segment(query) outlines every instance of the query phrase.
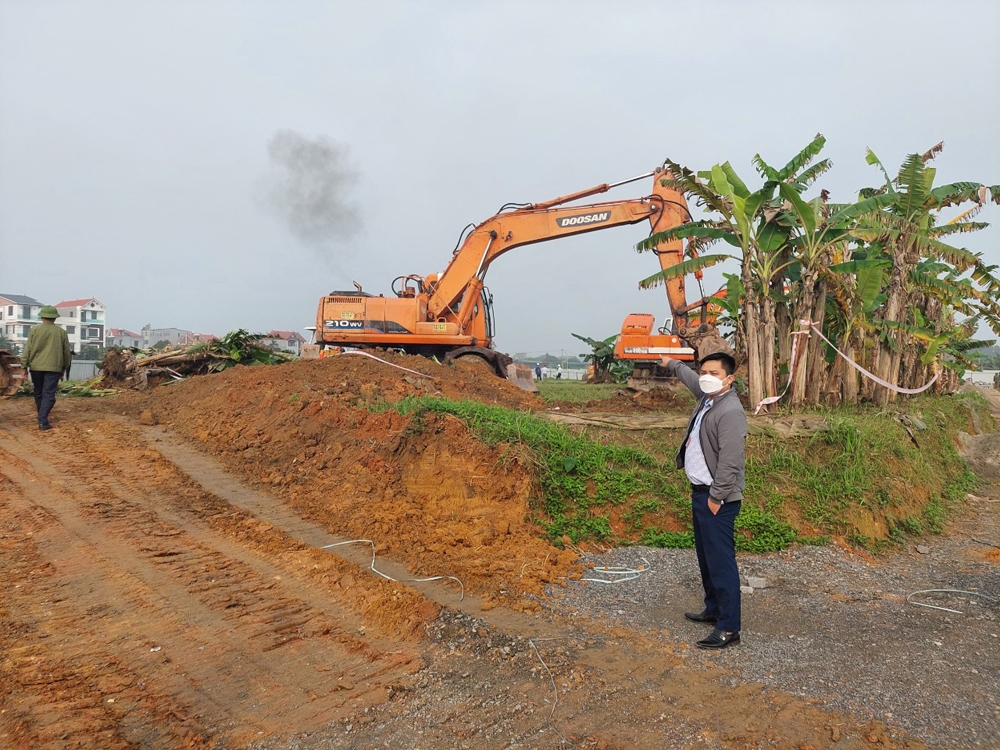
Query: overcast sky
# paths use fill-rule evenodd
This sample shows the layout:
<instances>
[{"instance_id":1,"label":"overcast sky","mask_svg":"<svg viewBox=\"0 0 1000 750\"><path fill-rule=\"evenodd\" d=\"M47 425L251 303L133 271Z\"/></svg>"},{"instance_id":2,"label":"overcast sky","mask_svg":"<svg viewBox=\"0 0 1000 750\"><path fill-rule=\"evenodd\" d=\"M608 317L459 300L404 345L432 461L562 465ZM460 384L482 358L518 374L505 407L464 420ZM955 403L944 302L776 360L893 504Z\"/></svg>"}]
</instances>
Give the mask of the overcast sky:
<instances>
[{"instance_id":1,"label":"overcast sky","mask_svg":"<svg viewBox=\"0 0 1000 750\"><path fill-rule=\"evenodd\" d=\"M863 161L870 146L894 173L903 157L944 140L937 181L1000 183L1000 2L807 2L473 2L276 2L63 2L0 0L0 292L31 295L45 303L94 295L108 307L108 326L138 329L147 324L221 334L233 328L300 330L314 323L318 297L357 281L372 293L387 293L394 276L442 271L465 224L482 222L508 202L535 202L649 171L668 157L699 170L728 159L750 183L754 153L779 166L821 131L835 167L821 182L837 200L850 201L859 187L878 183L878 174ZM632 249L649 231L640 224L515 249L494 263L485 279L495 298L498 349L510 352L583 352L571 332L602 338L615 333L627 312L668 313L664 290L637 291L637 282L659 268L653 256ZM283 157L269 148L280 132L287 142L325 142L329 168L345 177L330 195L339 214L318 227L282 212L274 192ZM968 247L1000 264L1000 226L966 238ZM646 182L625 186L599 199L636 197L650 192ZM980 217L1000 223L1000 210L992 205Z\"/></svg>"}]
</instances>

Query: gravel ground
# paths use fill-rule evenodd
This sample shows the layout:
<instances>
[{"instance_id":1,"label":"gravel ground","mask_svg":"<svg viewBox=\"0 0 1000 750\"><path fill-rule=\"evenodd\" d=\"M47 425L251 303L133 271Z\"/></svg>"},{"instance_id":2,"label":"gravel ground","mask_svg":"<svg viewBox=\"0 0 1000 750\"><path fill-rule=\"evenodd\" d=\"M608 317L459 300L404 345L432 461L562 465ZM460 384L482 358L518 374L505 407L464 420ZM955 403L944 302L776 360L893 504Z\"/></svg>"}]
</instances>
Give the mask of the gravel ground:
<instances>
[{"instance_id":1,"label":"gravel ground","mask_svg":"<svg viewBox=\"0 0 1000 750\"><path fill-rule=\"evenodd\" d=\"M773 555L739 555L741 575L765 578L768 586L743 595L742 644L719 652L687 651L688 664L727 669L731 684L756 682L814 700L864 720L880 720L939 748L1000 748L1000 545L1000 506L995 497L976 500L945 535L916 540L910 548L870 560L838 547L797 547ZM679 642L694 643L708 628L684 620L683 611L701 611L701 587L694 551L638 548L620 548L590 559L597 566L633 568L648 563L650 569L636 580L615 584L588 583L553 592L552 614L587 617L647 632L665 628ZM913 598L963 612L956 614L906 603L907 594L930 588L962 589L992 597L992 602L973 596L936 594Z\"/></svg>"}]
</instances>

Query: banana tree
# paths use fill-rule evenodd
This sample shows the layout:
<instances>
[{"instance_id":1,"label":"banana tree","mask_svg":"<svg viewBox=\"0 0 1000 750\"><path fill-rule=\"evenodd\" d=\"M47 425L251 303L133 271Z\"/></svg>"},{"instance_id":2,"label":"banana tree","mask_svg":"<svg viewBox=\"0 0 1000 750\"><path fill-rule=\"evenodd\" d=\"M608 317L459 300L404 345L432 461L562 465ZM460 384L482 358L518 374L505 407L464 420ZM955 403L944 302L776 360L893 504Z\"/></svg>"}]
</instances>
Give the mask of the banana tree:
<instances>
[{"instance_id":1,"label":"banana tree","mask_svg":"<svg viewBox=\"0 0 1000 750\"><path fill-rule=\"evenodd\" d=\"M601 383L611 380L615 382L621 382L616 380L612 369L615 363L614 348L617 335L613 335L605 339L599 340L573 333L570 334L591 346L591 352L579 354L582 359L589 359L593 368L593 377L592 382Z\"/></svg>"},{"instance_id":2,"label":"banana tree","mask_svg":"<svg viewBox=\"0 0 1000 750\"><path fill-rule=\"evenodd\" d=\"M847 205L830 205L826 191L806 202L799 193L804 185L784 182L779 187L780 196L785 199L781 221L787 224L790 236L789 244L798 269L798 293L794 295L792 315L793 320L810 320L822 328L831 273L841 272L832 265L836 255L843 254L843 247L856 240L854 236L859 220L891 203L890 196L878 195ZM814 404L820 402L823 352L819 342L808 336L801 336L796 351L796 362L789 363L792 376L792 405L801 405L807 398ZM875 279L871 272L879 266L867 266L864 283L871 284ZM863 291L870 294L872 290L863 286Z\"/></svg>"},{"instance_id":3,"label":"banana tree","mask_svg":"<svg viewBox=\"0 0 1000 750\"><path fill-rule=\"evenodd\" d=\"M952 224L953 229L935 234L935 225L941 209L970 202L981 204L989 200L1000 204L1000 185L986 186L979 183L959 182L933 188L936 170L926 165L944 148L941 142L923 154L911 154L906 157L895 179L890 179L882 163L870 148L867 152L866 161L880 169L885 178L885 185L869 193L873 196L881 193L892 198L885 210L869 221L864 233L868 239L880 241L886 248L892 261L886 293L887 297L883 310L883 320L895 323L906 323L905 302L910 289L908 283L910 273L923 258L936 258L947 261L961 271L971 270L982 277L985 268L979 258L966 250L944 243L937 237L982 228L965 223ZM905 338L903 329L895 329L877 346L875 374L889 382L897 382ZM875 394L876 402L884 406L895 399L895 393L888 389L879 389Z\"/></svg>"},{"instance_id":4,"label":"banana tree","mask_svg":"<svg viewBox=\"0 0 1000 750\"><path fill-rule=\"evenodd\" d=\"M827 334L839 343L837 347L850 359L870 368L869 356L871 338L875 333L873 314L886 300L885 287L891 263L878 244L862 246L847 243L834 249L834 262L825 270L830 292L827 301ZM857 372L842 360L835 360L827 379L827 393L833 396L832 400L850 404L856 404L862 391Z\"/></svg>"}]
</instances>

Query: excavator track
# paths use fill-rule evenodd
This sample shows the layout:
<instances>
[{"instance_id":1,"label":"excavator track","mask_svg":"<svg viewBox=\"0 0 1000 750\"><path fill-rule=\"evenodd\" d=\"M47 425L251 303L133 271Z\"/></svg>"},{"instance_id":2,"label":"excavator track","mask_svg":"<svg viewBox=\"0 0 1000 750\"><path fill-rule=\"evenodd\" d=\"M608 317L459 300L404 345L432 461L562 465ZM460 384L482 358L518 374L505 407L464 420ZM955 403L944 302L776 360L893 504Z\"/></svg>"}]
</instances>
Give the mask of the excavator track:
<instances>
[{"instance_id":1,"label":"excavator track","mask_svg":"<svg viewBox=\"0 0 1000 750\"><path fill-rule=\"evenodd\" d=\"M0 397L15 395L21 387L27 380L27 372L22 366L18 357L9 351L0 349Z\"/></svg>"}]
</instances>

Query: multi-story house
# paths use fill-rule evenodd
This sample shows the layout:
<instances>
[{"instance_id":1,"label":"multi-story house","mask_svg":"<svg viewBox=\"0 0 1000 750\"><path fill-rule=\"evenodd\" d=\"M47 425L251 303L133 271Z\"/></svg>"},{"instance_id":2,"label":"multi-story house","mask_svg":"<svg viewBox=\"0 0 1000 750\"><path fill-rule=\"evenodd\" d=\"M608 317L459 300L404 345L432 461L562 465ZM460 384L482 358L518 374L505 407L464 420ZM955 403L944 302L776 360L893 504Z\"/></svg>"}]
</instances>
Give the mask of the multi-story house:
<instances>
[{"instance_id":1,"label":"multi-story house","mask_svg":"<svg viewBox=\"0 0 1000 750\"><path fill-rule=\"evenodd\" d=\"M31 328L40 322L38 314L43 304L37 300L29 296L10 294L0 294L0 332L7 339L22 348L26 342Z\"/></svg>"},{"instance_id":2,"label":"multi-story house","mask_svg":"<svg viewBox=\"0 0 1000 750\"><path fill-rule=\"evenodd\" d=\"M186 330L175 328L160 328L154 329L147 323L141 330L140 334L144 342L146 348L157 345L161 342L165 342L170 345L178 345L190 343L195 333Z\"/></svg>"},{"instance_id":3,"label":"multi-story house","mask_svg":"<svg viewBox=\"0 0 1000 750\"><path fill-rule=\"evenodd\" d=\"M105 347L105 325L106 307L95 298L80 299L63 301L55 305L60 315L56 323L65 329L68 335L72 350L77 353L81 352L83 347L88 346Z\"/></svg>"},{"instance_id":4,"label":"multi-story house","mask_svg":"<svg viewBox=\"0 0 1000 750\"><path fill-rule=\"evenodd\" d=\"M284 331L272 330L263 338L259 342L261 346L267 347L275 350L290 353L300 357L301 351L301 345L306 343L306 339L300 334L294 331Z\"/></svg>"},{"instance_id":5,"label":"multi-story house","mask_svg":"<svg viewBox=\"0 0 1000 750\"><path fill-rule=\"evenodd\" d=\"M114 328L108 329L105 341L107 347L130 348L144 348L144 341L141 334L130 331L126 329Z\"/></svg>"}]
</instances>

